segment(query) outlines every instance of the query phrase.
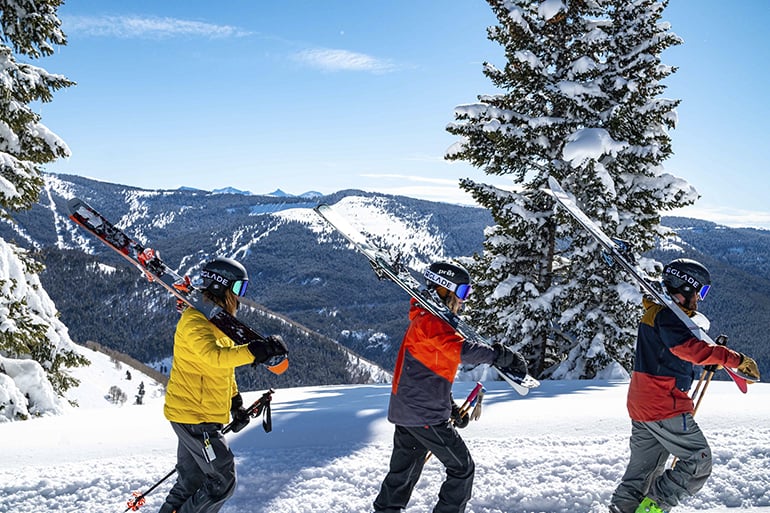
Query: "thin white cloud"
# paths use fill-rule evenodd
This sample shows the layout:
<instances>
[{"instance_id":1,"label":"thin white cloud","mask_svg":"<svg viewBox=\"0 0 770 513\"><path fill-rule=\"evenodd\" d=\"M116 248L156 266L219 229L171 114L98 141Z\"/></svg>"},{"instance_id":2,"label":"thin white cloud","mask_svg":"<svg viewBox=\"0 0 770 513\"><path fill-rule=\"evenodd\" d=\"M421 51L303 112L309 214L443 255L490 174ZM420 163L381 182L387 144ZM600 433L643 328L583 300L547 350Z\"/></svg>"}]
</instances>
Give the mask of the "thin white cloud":
<instances>
[{"instance_id":1,"label":"thin white cloud","mask_svg":"<svg viewBox=\"0 0 770 513\"><path fill-rule=\"evenodd\" d=\"M338 49L314 48L316 49L308 49L298 52L293 55L294 60L309 66L326 71L360 71L376 73L385 73L393 71L398 67L393 62L385 59L380 59L365 54Z\"/></svg>"},{"instance_id":2,"label":"thin white cloud","mask_svg":"<svg viewBox=\"0 0 770 513\"><path fill-rule=\"evenodd\" d=\"M251 34L247 31L230 25L219 25L196 21L185 20L167 17L109 16L62 16L63 29L69 36L74 34L97 37L106 37L156 39L192 36L196 37L215 38L239 37Z\"/></svg>"},{"instance_id":3,"label":"thin white cloud","mask_svg":"<svg viewBox=\"0 0 770 513\"><path fill-rule=\"evenodd\" d=\"M710 221L722 225L730 227L748 227L764 229L770 229L770 212L766 211L752 211L728 208L708 207L689 206L663 214L668 215L686 217Z\"/></svg>"},{"instance_id":4,"label":"thin white cloud","mask_svg":"<svg viewBox=\"0 0 770 513\"><path fill-rule=\"evenodd\" d=\"M365 189L384 194L404 196L431 201L440 202L468 206L478 206L470 194L462 190L458 187L441 186L413 185L406 184L399 186L391 186L383 185L372 188Z\"/></svg>"},{"instance_id":5,"label":"thin white cloud","mask_svg":"<svg viewBox=\"0 0 770 513\"><path fill-rule=\"evenodd\" d=\"M413 175L393 174L383 173L373 174L362 174L361 176L369 178L380 179L396 180L421 183L433 184L437 185L458 187L459 179L435 178Z\"/></svg>"}]
</instances>

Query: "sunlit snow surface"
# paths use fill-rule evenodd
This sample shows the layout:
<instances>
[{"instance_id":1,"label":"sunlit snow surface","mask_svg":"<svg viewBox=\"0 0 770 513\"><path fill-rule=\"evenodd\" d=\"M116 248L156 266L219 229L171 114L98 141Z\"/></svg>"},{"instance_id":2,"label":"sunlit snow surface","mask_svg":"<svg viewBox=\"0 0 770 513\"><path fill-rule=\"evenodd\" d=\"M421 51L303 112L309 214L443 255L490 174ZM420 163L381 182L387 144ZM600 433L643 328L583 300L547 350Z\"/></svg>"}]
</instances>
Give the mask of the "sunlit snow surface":
<instances>
[{"instance_id":1,"label":"sunlit snow surface","mask_svg":"<svg viewBox=\"0 0 770 513\"><path fill-rule=\"evenodd\" d=\"M602 511L625 467L630 426L625 410L626 382L547 381L523 398L500 382L487 382L482 418L462 431L477 464L473 496L466 510L471 513ZM222 513L277 512L368 512L387 469L393 429L386 419L389 385L358 385L276 390L273 402L273 432L266 434L256 420L243 432L229 436L237 459L239 486ZM0 463L0 512L26 513L48 511L87 512L123 511L132 491L147 489L174 467L176 440L162 413L162 399L155 390L145 405L111 406L97 394L80 392L82 406L62 415L0 425L2 456ZM696 417L711 441L715 462L713 475L703 490L676 511L770 511L770 386L756 383L745 396L730 382L712 382ZM424 513L432 510L444 470L434 458L426 466L407 512ZM156 512L171 483L165 483L149 496L142 511ZM465 397L474 383L456 383L454 397ZM248 402L258 399L260 392L245 393Z\"/></svg>"}]
</instances>

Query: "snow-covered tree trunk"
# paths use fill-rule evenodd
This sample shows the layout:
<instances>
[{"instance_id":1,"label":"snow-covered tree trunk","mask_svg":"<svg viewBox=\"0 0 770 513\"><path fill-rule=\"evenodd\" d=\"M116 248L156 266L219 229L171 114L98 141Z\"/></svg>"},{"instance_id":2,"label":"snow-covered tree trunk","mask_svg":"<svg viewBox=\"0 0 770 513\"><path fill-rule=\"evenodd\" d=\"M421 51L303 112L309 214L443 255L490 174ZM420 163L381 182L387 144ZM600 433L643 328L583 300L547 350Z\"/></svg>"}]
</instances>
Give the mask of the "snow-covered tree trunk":
<instances>
[{"instance_id":1,"label":"snow-covered tree trunk","mask_svg":"<svg viewBox=\"0 0 770 513\"><path fill-rule=\"evenodd\" d=\"M577 378L616 376L630 369L636 329L641 312L640 291L627 284L620 272L607 267L594 240L555 208L543 191L549 175L555 176L607 233L628 240L638 255L651 248L660 232L660 212L694 202L696 192L685 182L663 172L662 163L671 153L668 130L674 127L676 102L658 97L665 88L658 82L674 71L659 60L663 49L681 42L660 19L665 3L654 0L488 0L500 23L488 29L489 38L503 46L507 61L502 69L485 62L483 71L500 93L480 95L477 103L458 106L448 131L462 138L446 152L449 160L465 160L491 174L511 176L517 191L489 193L490 187L465 180L461 184L483 206L490 209L497 225L488 231L483 255L477 256L474 268L487 296L483 302L477 299L473 318L483 324L488 335L511 335L511 342L522 348L540 377Z\"/></svg>"}]
</instances>

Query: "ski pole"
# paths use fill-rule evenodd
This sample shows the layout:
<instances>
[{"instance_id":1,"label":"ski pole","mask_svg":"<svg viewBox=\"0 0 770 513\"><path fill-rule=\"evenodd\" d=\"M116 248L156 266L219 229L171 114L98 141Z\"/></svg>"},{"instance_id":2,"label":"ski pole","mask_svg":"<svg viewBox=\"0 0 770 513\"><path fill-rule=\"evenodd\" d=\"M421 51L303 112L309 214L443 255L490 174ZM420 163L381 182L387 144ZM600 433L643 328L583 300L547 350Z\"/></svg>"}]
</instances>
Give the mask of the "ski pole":
<instances>
[{"instance_id":1,"label":"ski pole","mask_svg":"<svg viewBox=\"0 0 770 513\"><path fill-rule=\"evenodd\" d=\"M462 404L459 409L460 414L460 418L466 415L472 407L476 405L476 400L483 389L483 385L481 382L477 382L477 383L471 391L468 396ZM432 452L428 451L423 462L427 462L432 456Z\"/></svg>"},{"instance_id":2,"label":"ski pole","mask_svg":"<svg viewBox=\"0 0 770 513\"><path fill-rule=\"evenodd\" d=\"M702 401L704 395L716 371L721 367L717 365L708 365L703 369L697 385L692 394L692 398L694 402L694 406L692 415L695 416ZM728 338L726 335L720 335L715 340L716 344L726 346ZM674 456L670 468L673 469L677 462L678 458ZM704 387L701 389L701 384Z\"/></svg>"},{"instance_id":3,"label":"ski pole","mask_svg":"<svg viewBox=\"0 0 770 513\"><path fill-rule=\"evenodd\" d=\"M702 391L697 396L693 411L693 416L697 413L699 406L708 387L715 373L719 366L711 365L705 368L702 375L706 374L706 379ZM692 397L696 397L695 395Z\"/></svg>"},{"instance_id":4,"label":"ski pole","mask_svg":"<svg viewBox=\"0 0 770 513\"><path fill-rule=\"evenodd\" d=\"M274 390L270 389L256 401L246 408L246 412L251 418L255 418L262 414L264 415L263 422L263 428L266 432L270 432L272 428L270 404ZM141 492L135 491L132 498L127 501L127 507L123 512L136 511L145 504L146 496L156 489L157 487L173 475L177 470L176 467L145 491ZM230 432L233 428L234 420L221 429L223 434Z\"/></svg>"}]
</instances>

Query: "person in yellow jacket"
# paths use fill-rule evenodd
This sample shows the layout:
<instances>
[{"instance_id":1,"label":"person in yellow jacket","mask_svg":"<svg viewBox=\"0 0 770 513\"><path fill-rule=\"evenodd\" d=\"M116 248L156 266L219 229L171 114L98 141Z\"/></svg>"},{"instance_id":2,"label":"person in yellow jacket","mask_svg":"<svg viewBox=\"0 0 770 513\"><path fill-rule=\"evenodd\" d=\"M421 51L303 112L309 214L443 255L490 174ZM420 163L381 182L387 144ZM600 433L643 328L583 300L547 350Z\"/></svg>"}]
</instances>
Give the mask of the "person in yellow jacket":
<instances>
[{"instance_id":1,"label":"person in yellow jacket","mask_svg":"<svg viewBox=\"0 0 770 513\"><path fill-rule=\"evenodd\" d=\"M235 490L236 475L233 455L222 433L223 426L233 417L232 431L237 432L250 422L235 380L235 367L263 362L274 356L287 354L287 349L280 336L269 336L266 342L237 345L195 309L188 308L183 311L175 332L172 366L165 398L164 413L178 438L176 471L178 478L158 513L217 513ZM238 306L238 297L245 293L248 283L247 270L234 259L218 258L205 264L201 272L204 299L221 307L234 316Z\"/></svg>"}]
</instances>

